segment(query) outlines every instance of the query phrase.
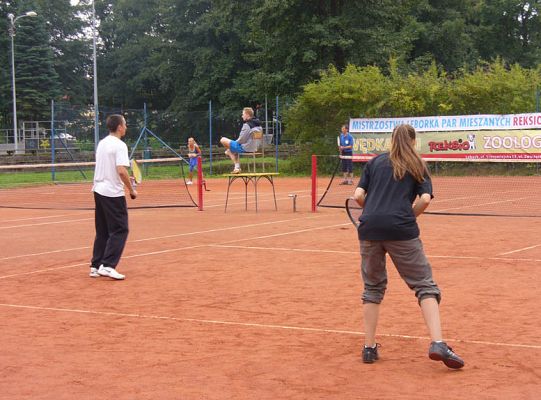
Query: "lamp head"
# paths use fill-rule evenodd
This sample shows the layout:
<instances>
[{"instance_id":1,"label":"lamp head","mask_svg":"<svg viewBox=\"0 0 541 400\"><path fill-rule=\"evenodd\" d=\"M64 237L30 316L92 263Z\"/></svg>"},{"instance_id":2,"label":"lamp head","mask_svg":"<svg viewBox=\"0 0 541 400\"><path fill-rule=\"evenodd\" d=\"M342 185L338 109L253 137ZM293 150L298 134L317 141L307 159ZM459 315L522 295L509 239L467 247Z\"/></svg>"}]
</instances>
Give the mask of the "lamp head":
<instances>
[{"instance_id":1,"label":"lamp head","mask_svg":"<svg viewBox=\"0 0 541 400\"><path fill-rule=\"evenodd\" d=\"M29 11L28 13L27 11L25 15L30 17L34 17L37 16L37 13L33 11Z\"/></svg>"}]
</instances>

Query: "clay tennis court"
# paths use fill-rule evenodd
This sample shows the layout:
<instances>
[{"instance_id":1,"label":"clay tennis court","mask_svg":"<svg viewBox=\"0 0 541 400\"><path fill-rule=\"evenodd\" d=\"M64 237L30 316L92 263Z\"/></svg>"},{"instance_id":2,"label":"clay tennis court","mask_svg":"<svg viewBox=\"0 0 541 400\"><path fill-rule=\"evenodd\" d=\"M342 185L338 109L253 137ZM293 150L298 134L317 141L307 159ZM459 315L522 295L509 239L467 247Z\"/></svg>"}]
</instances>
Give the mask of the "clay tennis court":
<instances>
[{"instance_id":1,"label":"clay tennis court","mask_svg":"<svg viewBox=\"0 0 541 400\"><path fill-rule=\"evenodd\" d=\"M427 215L420 217L421 235L437 281L443 293L441 312L445 339L466 361L464 370L452 370L427 358L429 340L416 300L389 262L389 285L379 322L380 361L370 366L360 362L363 334L358 244L355 232L343 210L323 208L311 214L309 178L279 178L275 181L279 210L275 212L269 185L260 184L259 213L244 210L244 186L240 183L233 188L227 214L224 210L226 181L210 178L203 213L194 208L130 209L130 237L118 270L128 277L123 281L87 277L94 231L92 210L70 210L0 209L0 342L0 399L409 399L420 398L459 399L538 399L541 395L541 336L539 288L541 284L541 218L517 218ZM298 194L297 213L292 211L291 193Z\"/></svg>"}]
</instances>

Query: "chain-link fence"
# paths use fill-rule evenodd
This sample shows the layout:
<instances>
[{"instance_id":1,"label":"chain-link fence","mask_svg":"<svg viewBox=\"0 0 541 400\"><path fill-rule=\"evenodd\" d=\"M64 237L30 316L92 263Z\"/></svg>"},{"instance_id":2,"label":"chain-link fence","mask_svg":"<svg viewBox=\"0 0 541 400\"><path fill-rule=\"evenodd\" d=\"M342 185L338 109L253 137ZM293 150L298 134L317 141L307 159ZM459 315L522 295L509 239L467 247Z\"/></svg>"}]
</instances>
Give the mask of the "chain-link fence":
<instances>
[{"instance_id":1,"label":"chain-link fence","mask_svg":"<svg viewBox=\"0 0 541 400\"><path fill-rule=\"evenodd\" d=\"M168 147L184 153L189 137L193 137L202 147L204 152L210 151L211 146L218 146L222 136L236 139L242 125L241 110L235 112L211 108L198 111L180 111L176 112L148 109L144 106L138 109L117 107L100 106L97 120L99 140L107 135L106 120L110 114L120 114L125 117L128 127L125 140L131 150L137 142L137 157L147 158L142 151L152 152L152 157L171 156L171 152L165 151ZM24 160L8 160L18 163L47 162L52 159L56 161L90 161L94 159L95 139L95 113L92 105L78 105L65 102L53 102L49 114L54 116L48 121L19 121L17 154L25 154ZM265 134L265 145L274 145L282 142L283 130L280 117L276 116L275 110L270 108L266 109L260 104L255 109L256 116L261 120ZM0 154L5 146L4 154L14 154L14 139L13 130L5 129L0 133L5 138L0 145ZM214 151L221 153L219 148L214 147ZM155 135L148 134L149 130Z\"/></svg>"},{"instance_id":2,"label":"chain-link fence","mask_svg":"<svg viewBox=\"0 0 541 400\"><path fill-rule=\"evenodd\" d=\"M198 143L209 145L212 139L212 144L217 145L221 136L233 138L237 136L242 124L241 112L236 116L218 111L209 111L211 110L170 112L157 110L139 109L130 109L102 106L99 110L99 131L100 139L107 135L105 123L107 116L113 114L122 114L126 119L128 127L127 143L134 142L143 128L145 127L159 137L170 146L174 148L185 145L189 137L194 137ZM72 105L67 103L57 103L54 108L55 112L55 119L58 123L58 127L65 127L66 131L79 142L81 149L92 150L94 145L94 116L93 107ZM267 123L262 115L262 122L264 129L268 129L267 134L272 137L270 141L274 141L275 134L279 134L283 131L280 120L276 120L271 109L269 118L274 118ZM151 141L150 146L159 145Z\"/></svg>"}]
</instances>

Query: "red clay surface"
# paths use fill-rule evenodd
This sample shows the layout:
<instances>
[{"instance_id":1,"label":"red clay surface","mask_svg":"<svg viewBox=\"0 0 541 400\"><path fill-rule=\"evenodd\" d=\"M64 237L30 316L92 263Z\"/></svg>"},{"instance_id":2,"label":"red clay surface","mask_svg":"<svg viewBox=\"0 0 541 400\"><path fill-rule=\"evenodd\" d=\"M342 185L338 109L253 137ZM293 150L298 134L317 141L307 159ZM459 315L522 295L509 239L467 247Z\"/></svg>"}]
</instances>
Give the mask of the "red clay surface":
<instances>
[{"instance_id":1,"label":"red clay surface","mask_svg":"<svg viewBox=\"0 0 541 400\"><path fill-rule=\"evenodd\" d=\"M92 211L0 209L0 344L0 398L12 399L442 399L541 399L541 327L539 320L541 273L541 219L424 215L420 220L422 238L443 296L441 311L445 338L466 361L466 368L455 372L427 358L429 341L416 300L388 261L389 285L378 327L381 360L370 366L360 361L363 333L358 245L355 232L342 209L320 209L314 214L310 212L310 180L298 178L277 178L278 211L274 211L268 183L260 183L259 213L253 212L253 192L249 192L249 211L244 211L244 186L236 183L231 194L228 212L224 213L225 181L209 178L204 213L192 208L130 210L130 237L118 270L128 276L123 282L87 277L94 231ZM297 213L293 213L289 193L298 194Z\"/></svg>"}]
</instances>

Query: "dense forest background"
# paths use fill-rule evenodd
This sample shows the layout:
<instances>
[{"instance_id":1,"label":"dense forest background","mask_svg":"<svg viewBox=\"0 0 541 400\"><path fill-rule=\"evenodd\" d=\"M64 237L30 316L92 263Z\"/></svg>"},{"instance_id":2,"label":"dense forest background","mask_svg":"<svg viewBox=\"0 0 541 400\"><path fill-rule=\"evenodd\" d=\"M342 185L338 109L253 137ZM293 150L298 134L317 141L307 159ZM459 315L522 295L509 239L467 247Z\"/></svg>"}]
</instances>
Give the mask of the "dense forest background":
<instances>
[{"instance_id":1,"label":"dense forest background","mask_svg":"<svg viewBox=\"0 0 541 400\"><path fill-rule=\"evenodd\" d=\"M161 110L172 115L207 110L210 100L216 112L238 116L239 110L246 105L254 106L268 95L271 100L279 96L293 113L292 125L302 130L302 121L312 115L325 116L324 108L333 96L380 81L383 85L366 93L370 98L369 104L351 94L345 109L341 103L327 109L337 118L328 120L331 125L349 116L439 113L532 111L541 61L541 2L502 0L242 0L96 0L99 103L111 107L140 109L145 101L151 110ZM30 10L36 11L38 16L18 19L15 40L18 119L43 119L49 117L51 99L81 105L92 105L92 79L91 0L5 0L0 2L0 87L0 129L11 124L11 77L9 24L7 13L21 15ZM527 79L519 83L532 95L525 105L493 108L481 104L474 110L468 101L468 91L439 91L437 85L447 88L449 82L458 79L468 83L473 78L483 81L483 72L492 77L508 74L507 79ZM424 108L398 101L381 101L381 90L389 90L389 81L398 94L410 93L410 83L419 89L432 86L434 104ZM324 93L330 81L340 85ZM454 98L441 98L445 93Z\"/></svg>"}]
</instances>

